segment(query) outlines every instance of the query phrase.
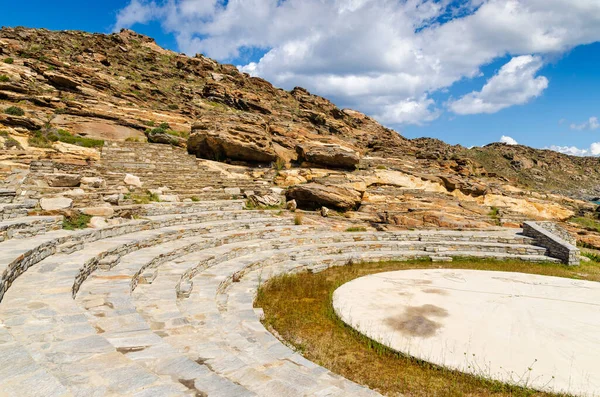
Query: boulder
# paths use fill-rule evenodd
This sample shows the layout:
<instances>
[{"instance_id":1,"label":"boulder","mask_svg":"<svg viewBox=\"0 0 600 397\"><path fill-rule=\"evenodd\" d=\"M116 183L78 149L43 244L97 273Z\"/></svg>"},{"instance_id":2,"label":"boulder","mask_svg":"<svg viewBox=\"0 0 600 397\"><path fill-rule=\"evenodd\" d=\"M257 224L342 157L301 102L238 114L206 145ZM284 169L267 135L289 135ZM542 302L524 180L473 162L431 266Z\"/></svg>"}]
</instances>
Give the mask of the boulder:
<instances>
[{"instance_id":1,"label":"boulder","mask_svg":"<svg viewBox=\"0 0 600 397\"><path fill-rule=\"evenodd\" d=\"M73 201L72 199L64 197L57 197L51 198L45 197L40 200L40 205L43 211L49 211L65 209L71 208Z\"/></svg>"},{"instance_id":2,"label":"boulder","mask_svg":"<svg viewBox=\"0 0 600 397\"><path fill-rule=\"evenodd\" d=\"M109 206L90 207L81 209L80 211L85 214L88 215L96 217L102 217L109 218L114 215L114 211L113 208L108 205Z\"/></svg>"},{"instance_id":3,"label":"boulder","mask_svg":"<svg viewBox=\"0 0 600 397\"><path fill-rule=\"evenodd\" d=\"M186 143L186 139L181 137L169 134L165 132L151 132L147 134L148 142L153 143L163 144L167 144L180 147L185 147Z\"/></svg>"},{"instance_id":4,"label":"boulder","mask_svg":"<svg viewBox=\"0 0 600 397\"><path fill-rule=\"evenodd\" d=\"M281 196L275 193L271 193L263 196L255 195L250 195L248 198L255 206L260 207L268 207L277 206L281 204Z\"/></svg>"},{"instance_id":5,"label":"boulder","mask_svg":"<svg viewBox=\"0 0 600 397\"><path fill-rule=\"evenodd\" d=\"M328 217L330 211L327 207L323 206L320 210L320 213L322 217Z\"/></svg>"},{"instance_id":6,"label":"boulder","mask_svg":"<svg viewBox=\"0 0 600 397\"><path fill-rule=\"evenodd\" d=\"M103 178L99 177L82 177L80 182L82 183L80 184L90 188L100 188L104 186L105 186L105 182Z\"/></svg>"},{"instance_id":7,"label":"boulder","mask_svg":"<svg viewBox=\"0 0 600 397\"><path fill-rule=\"evenodd\" d=\"M238 196L242 194L241 189L237 187L227 187L225 188L224 189L224 193L227 194L234 196Z\"/></svg>"},{"instance_id":8,"label":"boulder","mask_svg":"<svg viewBox=\"0 0 600 397\"><path fill-rule=\"evenodd\" d=\"M128 174L127 173L124 179L124 183L128 185L138 187L142 187L143 183L141 182L140 178L134 175Z\"/></svg>"},{"instance_id":9,"label":"boulder","mask_svg":"<svg viewBox=\"0 0 600 397\"><path fill-rule=\"evenodd\" d=\"M69 88L73 89L79 87L79 82L69 77L54 72L48 71L43 73L44 77L53 85L58 87Z\"/></svg>"},{"instance_id":10,"label":"boulder","mask_svg":"<svg viewBox=\"0 0 600 397\"><path fill-rule=\"evenodd\" d=\"M90 220L88 224L89 227L97 229L107 227L109 226L109 224L105 218L97 216L93 216Z\"/></svg>"},{"instance_id":11,"label":"boulder","mask_svg":"<svg viewBox=\"0 0 600 397\"><path fill-rule=\"evenodd\" d=\"M356 190L338 186L326 185L315 183L307 183L309 184L300 185L290 188L286 194L288 200L296 200L298 206L313 209L317 209L323 206L333 207L342 210L347 210L356 209L361 205L362 195Z\"/></svg>"},{"instance_id":12,"label":"boulder","mask_svg":"<svg viewBox=\"0 0 600 397\"><path fill-rule=\"evenodd\" d=\"M286 209L287 209L292 212L295 212L297 208L297 203L295 200L291 200L286 203Z\"/></svg>"},{"instance_id":13,"label":"boulder","mask_svg":"<svg viewBox=\"0 0 600 397\"><path fill-rule=\"evenodd\" d=\"M159 194L158 197L159 201L164 202L179 202L180 200L178 195L172 194Z\"/></svg>"},{"instance_id":14,"label":"boulder","mask_svg":"<svg viewBox=\"0 0 600 397\"><path fill-rule=\"evenodd\" d=\"M318 145L314 144L310 145L303 144L297 146L298 160L327 167L353 169L360 163L360 156L356 151L334 144L322 144Z\"/></svg>"},{"instance_id":15,"label":"boulder","mask_svg":"<svg viewBox=\"0 0 600 397\"><path fill-rule=\"evenodd\" d=\"M75 187L79 186L82 179L80 175L74 174L48 174L45 179L50 187Z\"/></svg>"},{"instance_id":16,"label":"boulder","mask_svg":"<svg viewBox=\"0 0 600 397\"><path fill-rule=\"evenodd\" d=\"M247 113L235 114L226 113L218 115L209 115L195 123L192 127L192 133L187 143L188 152L202 158L220 161L228 159L262 163L268 163L274 161L277 157L269 132L269 128L265 120L259 116Z\"/></svg>"}]
</instances>

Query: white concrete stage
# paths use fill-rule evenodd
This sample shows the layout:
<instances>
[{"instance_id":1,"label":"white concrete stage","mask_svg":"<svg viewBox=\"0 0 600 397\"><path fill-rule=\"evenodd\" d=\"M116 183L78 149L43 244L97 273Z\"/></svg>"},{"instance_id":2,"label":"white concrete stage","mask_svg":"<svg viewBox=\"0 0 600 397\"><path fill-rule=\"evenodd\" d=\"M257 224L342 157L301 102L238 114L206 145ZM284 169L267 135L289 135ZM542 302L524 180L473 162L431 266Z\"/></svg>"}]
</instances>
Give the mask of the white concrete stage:
<instances>
[{"instance_id":1,"label":"white concrete stage","mask_svg":"<svg viewBox=\"0 0 600 397\"><path fill-rule=\"evenodd\" d=\"M440 269L436 270L411 270L382 273L356 279L338 288L333 295L334 308L343 321L368 336L396 350L433 363L492 378L548 391L567 392L584 396L600 396L600 283L561 278L503 272Z\"/></svg>"}]
</instances>

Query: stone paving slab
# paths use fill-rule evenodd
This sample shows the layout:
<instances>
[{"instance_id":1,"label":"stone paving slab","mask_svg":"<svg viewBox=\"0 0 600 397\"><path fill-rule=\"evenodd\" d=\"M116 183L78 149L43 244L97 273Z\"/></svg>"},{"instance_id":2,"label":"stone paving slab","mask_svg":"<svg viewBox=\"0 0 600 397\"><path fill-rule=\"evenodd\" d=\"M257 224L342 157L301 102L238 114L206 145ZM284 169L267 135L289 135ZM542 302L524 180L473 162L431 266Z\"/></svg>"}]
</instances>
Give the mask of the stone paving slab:
<instances>
[{"instance_id":1,"label":"stone paving slab","mask_svg":"<svg viewBox=\"0 0 600 397\"><path fill-rule=\"evenodd\" d=\"M600 283L555 277L506 272L444 269L422 270L409 270L381 273L355 279L337 289L333 297L334 308L342 320L360 332L396 350L443 366L547 391L585 396L600 396L600 369L597 364L600 356L600 315Z\"/></svg>"}]
</instances>

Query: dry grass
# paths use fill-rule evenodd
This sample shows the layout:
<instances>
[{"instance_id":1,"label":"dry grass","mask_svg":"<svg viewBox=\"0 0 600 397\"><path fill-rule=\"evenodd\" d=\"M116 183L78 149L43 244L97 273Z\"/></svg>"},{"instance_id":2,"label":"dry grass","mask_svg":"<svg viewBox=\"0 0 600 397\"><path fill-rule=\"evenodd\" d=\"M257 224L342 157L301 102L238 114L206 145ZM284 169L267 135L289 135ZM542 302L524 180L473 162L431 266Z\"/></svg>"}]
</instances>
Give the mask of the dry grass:
<instances>
[{"instance_id":1,"label":"dry grass","mask_svg":"<svg viewBox=\"0 0 600 397\"><path fill-rule=\"evenodd\" d=\"M394 396L402 394L406 396L551 396L555 394L543 393L442 368L395 352L357 333L337 318L332 308L331 297L336 288L350 280L370 274L388 271L421 268L450 268L507 271L600 281L600 263L585 263L578 267L550 264L534 264L518 261L485 261L461 259L442 265L425 261L391 262L354 264L333 268L314 274L308 272L277 277L260 287L255 306L264 308L266 328L273 329L307 358L347 378L387 395Z\"/></svg>"}]
</instances>

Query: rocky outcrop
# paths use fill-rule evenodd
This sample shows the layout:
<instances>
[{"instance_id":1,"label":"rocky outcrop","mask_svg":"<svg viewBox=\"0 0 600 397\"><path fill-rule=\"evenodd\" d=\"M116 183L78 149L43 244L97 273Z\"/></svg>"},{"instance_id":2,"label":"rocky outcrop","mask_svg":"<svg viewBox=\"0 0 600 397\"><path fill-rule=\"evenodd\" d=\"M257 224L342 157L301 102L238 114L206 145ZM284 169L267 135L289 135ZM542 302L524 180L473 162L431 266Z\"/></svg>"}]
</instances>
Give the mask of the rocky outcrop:
<instances>
[{"instance_id":1,"label":"rocky outcrop","mask_svg":"<svg viewBox=\"0 0 600 397\"><path fill-rule=\"evenodd\" d=\"M267 163L273 161L277 158L269 132L269 128L266 122L262 117L251 114L228 114L215 114L203 118L192 126L192 133L187 143L188 152L202 158L217 160L223 160L227 159L263 163Z\"/></svg>"},{"instance_id":2,"label":"rocky outcrop","mask_svg":"<svg viewBox=\"0 0 600 397\"><path fill-rule=\"evenodd\" d=\"M180 147L186 147L186 139L184 138L169 134L165 132L151 132L146 135L148 140L148 142L152 143L167 144Z\"/></svg>"},{"instance_id":3,"label":"rocky outcrop","mask_svg":"<svg viewBox=\"0 0 600 397\"><path fill-rule=\"evenodd\" d=\"M360 163L360 156L356 151L339 145L331 144L323 144L319 145L311 144L302 144L297 146L298 160L321 166L336 168L354 169Z\"/></svg>"},{"instance_id":4,"label":"rocky outcrop","mask_svg":"<svg viewBox=\"0 0 600 397\"><path fill-rule=\"evenodd\" d=\"M329 186L316 183L309 183L302 185L294 186L285 193L288 200L295 200L300 208L317 209L326 206L343 210L356 210L360 205L362 197L361 193L355 190L339 186Z\"/></svg>"}]
</instances>

